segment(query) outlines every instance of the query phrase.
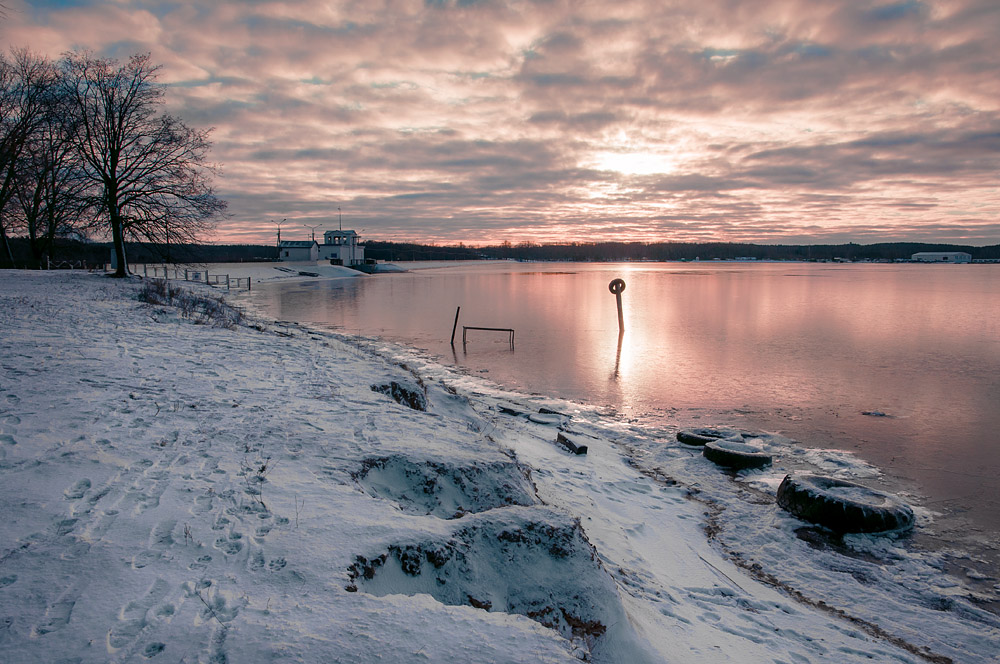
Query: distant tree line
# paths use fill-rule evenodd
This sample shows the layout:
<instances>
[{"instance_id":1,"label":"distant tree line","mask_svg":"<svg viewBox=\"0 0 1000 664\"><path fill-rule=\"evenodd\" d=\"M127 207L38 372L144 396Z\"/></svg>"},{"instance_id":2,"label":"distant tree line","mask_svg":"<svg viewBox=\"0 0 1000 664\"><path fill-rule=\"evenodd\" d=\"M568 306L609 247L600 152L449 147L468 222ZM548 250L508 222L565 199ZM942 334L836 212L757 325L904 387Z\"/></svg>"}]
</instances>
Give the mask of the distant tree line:
<instances>
[{"instance_id":1,"label":"distant tree line","mask_svg":"<svg viewBox=\"0 0 1000 664\"><path fill-rule=\"evenodd\" d=\"M170 244L139 242L125 242L125 248L130 264L153 263L174 263L189 264L235 262L259 262L276 260L276 248L272 245L214 244ZM108 242L94 242L68 237L55 237L51 248L52 264L55 268L65 263L93 266L105 266L108 262L114 247ZM16 237L9 240L16 267L26 267L33 265L33 258L27 237ZM49 263L44 260L40 267L45 268Z\"/></svg>"},{"instance_id":2,"label":"distant tree line","mask_svg":"<svg viewBox=\"0 0 1000 664\"><path fill-rule=\"evenodd\" d=\"M961 251L971 254L974 259L1000 259L1000 245L981 247L948 244L898 243L818 245L765 245L722 243L615 243L548 245L499 245L487 247L441 246L370 241L366 245L366 257L386 261L459 260L481 260L486 259L603 262L651 260L727 260L750 257L760 260L830 261L837 259L856 261L909 259L914 253L925 251ZM275 245L225 244L184 244L132 243L125 243L126 252L135 263L163 262L168 253L171 261L180 263L255 262L277 260ZM53 243L53 252L58 252L61 259L104 265L108 260L112 245L57 237ZM10 243L16 265L29 265L32 256L27 238L11 238Z\"/></svg>"},{"instance_id":3,"label":"distant tree line","mask_svg":"<svg viewBox=\"0 0 1000 664\"><path fill-rule=\"evenodd\" d=\"M210 146L207 130L193 130L176 117L162 112L164 88L155 81L159 68L151 63L149 54L135 55L123 63L84 52L72 52L55 61L19 48L0 55L0 267L46 265L57 248L70 249L66 238L110 237L119 276L127 275L127 240L138 241L164 250L164 257L169 259L171 246L193 243L227 207L214 193L211 183L215 168L206 160Z\"/></svg>"},{"instance_id":4,"label":"distant tree line","mask_svg":"<svg viewBox=\"0 0 1000 664\"><path fill-rule=\"evenodd\" d=\"M1000 245L981 247L948 244L902 243L807 245L764 245L737 243L641 243L637 242L575 243L560 244L508 243L481 247L453 246L437 246L369 241L366 245L366 257L382 260L462 260L489 259L512 260L548 260L590 262L699 260L750 258L758 260L795 260L799 261L840 259L852 261L909 259L914 253L924 251L964 251L979 259L1000 259Z\"/></svg>"},{"instance_id":5,"label":"distant tree line","mask_svg":"<svg viewBox=\"0 0 1000 664\"><path fill-rule=\"evenodd\" d=\"M481 256L496 259L536 260L609 261L636 261L702 260L748 258L759 260L830 260L839 259L851 261L908 259L915 253L923 251L963 251L978 259L1000 258L1000 245L981 247L947 244L901 243L806 245L767 245L736 243L578 243L541 245L526 243L515 245L508 243L476 249Z\"/></svg>"}]
</instances>

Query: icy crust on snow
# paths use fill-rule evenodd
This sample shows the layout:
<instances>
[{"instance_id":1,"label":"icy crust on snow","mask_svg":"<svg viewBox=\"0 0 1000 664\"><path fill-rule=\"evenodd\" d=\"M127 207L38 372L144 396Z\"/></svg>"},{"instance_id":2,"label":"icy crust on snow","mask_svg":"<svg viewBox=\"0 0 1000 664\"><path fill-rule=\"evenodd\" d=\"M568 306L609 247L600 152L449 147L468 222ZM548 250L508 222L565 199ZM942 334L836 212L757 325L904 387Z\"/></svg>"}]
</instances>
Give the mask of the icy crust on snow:
<instances>
[{"instance_id":1,"label":"icy crust on snow","mask_svg":"<svg viewBox=\"0 0 1000 664\"><path fill-rule=\"evenodd\" d=\"M945 555L908 550L905 539L880 536L827 537L774 506L775 489L787 470L807 468L848 477L878 476L847 456L802 450L786 440L765 434L744 439L775 457L775 469L727 474L675 438L676 428L641 428L572 404L510 393L400 347L259 320L234 330L200 325L134 300L136 284L80 274L1 272L0 285L0 505L0 644L5 660L30 662L225 661L449 662L688 661L793 662L926 661L988 661L1000 648L997 618L974 605L967 588L941 571ZM369 388L394 382L416 381L426 393L427 412L411 409ZM558 423L544 424L504 411L501 403L565 413ZM572 455L556 443L557 429L587 442L588 455ZM493 503L505 490L515 506Z\"/></svg>"}]
</instances>

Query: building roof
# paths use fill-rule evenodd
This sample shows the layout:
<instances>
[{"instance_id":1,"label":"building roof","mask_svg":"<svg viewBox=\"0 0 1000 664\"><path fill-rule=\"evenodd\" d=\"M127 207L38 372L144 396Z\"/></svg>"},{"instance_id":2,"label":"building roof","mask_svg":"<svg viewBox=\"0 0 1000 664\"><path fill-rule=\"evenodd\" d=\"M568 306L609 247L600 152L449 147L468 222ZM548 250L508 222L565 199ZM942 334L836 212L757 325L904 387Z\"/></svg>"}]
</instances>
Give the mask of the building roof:
<instances>
[{"instance_id":1,"label":"building roof","mask_svg":"<svg viewBox=\"0 0 1000 664\"><path fill-rule=\"evenodd\" d=\"M278 246L281 248L311 248L316 242L311 240L309 241L281 241Z\"/></svg>"}]
</instances>

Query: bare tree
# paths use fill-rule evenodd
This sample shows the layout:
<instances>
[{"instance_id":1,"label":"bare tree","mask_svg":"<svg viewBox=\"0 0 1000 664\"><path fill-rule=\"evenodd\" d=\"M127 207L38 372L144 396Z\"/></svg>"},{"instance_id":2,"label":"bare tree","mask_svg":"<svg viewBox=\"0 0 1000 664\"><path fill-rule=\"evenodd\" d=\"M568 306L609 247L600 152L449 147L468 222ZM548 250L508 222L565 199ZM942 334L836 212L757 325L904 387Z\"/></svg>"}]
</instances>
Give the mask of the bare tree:
<instances>
[{"instance_id":1,"label":"bare tree","mask_svg":"<svg viewBox=\"0 0 1000 664\"><path fill-rule=\"evenodd\" d=\"M56 77L56 71L50 62L42 56L33 54L26 49L13 50L9 59L0 54L0 248L4 254L1 260L13 266L13 256L8 240L8 233L12 225L7 208L15 192L15 177L20 159L29 141L39 130L45 119L48 102L52 94Z\"/></svg>"},{"instance_id":2,"label":"bare tree","mask_svg":"<svg viewBox=\"0 0 1000 664\"><path fill-rule=\"evenodd\" d=\"M48 98L46 110L40 127L27 142L20 158L14 180L23 229L27 235L35 267L41 267L46 257L50 256L56 237L82 231L88 207L87 189L90 185L83 172L73 140L76 128L75 116L71 112L65 95L51 94Z\"/></svg>"},{"instance_id":3,"label":"bare tree","mask_svg":"<svg viewBox=\"0 0 1000 664\"><path fill-rule=\"evenodd\" d=\"M88 53L73 52L65 56L63 64L67 94L78 123L74 142L80 155L85 176L96 188L101 222L111 232L117 264L116 276L126 276L128 272L125 251L125 237L153 242L189 241L210 227L212 219L225 211L226 204L215 196L211 184L214 167L207 162L209 130L193 130L177 118L162 112L163 88L156 81L157 67L151 64L149 54L134 55L123 65L112 59L99 59Z\"/></svg>"}]
</instances>

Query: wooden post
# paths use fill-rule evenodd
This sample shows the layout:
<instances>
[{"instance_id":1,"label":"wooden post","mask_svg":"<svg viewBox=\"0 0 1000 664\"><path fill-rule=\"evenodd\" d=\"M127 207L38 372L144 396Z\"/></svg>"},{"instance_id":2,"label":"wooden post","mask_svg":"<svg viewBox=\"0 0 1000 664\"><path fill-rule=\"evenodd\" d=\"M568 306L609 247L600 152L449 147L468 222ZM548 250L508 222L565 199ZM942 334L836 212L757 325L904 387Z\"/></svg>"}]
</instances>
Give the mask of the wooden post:
<instances>
[{"instance_id":1,"label":"wooden post","mask_svg":"<svg viewBox=\"0 0 1000 664\"><path fill-rule=\"evenodd\" d=\"M451 345L454 346L458 320L459 320L460 306L458 306L456 310L455 321L454 319L453 329L451 337ZM464 342L464 330L463 332L463 344Z\"/></svg>"}]
</instances>

